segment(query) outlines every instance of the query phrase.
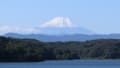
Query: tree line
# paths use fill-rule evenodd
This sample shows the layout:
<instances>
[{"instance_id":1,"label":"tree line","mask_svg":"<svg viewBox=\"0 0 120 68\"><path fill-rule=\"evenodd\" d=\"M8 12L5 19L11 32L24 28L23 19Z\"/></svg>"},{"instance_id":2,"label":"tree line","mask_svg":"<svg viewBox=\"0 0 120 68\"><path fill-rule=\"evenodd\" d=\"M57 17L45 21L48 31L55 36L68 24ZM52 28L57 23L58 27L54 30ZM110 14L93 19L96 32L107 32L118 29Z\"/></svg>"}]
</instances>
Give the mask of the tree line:
<instances>
[{"instance_id":1,"label":"tree line","mask_svg":"<svg viewBox=\"0 0 120 68\"><path fill-rule=\"evenodd\" d=\"M81 59L120 59L120 39L106 39L92 40L83 42L77 41L61 42L43 42L33 39L21 39L6 37L0 37L0 62L22 62L37 61L52 60L64 60Z\"/></svg>"}]
</instances>

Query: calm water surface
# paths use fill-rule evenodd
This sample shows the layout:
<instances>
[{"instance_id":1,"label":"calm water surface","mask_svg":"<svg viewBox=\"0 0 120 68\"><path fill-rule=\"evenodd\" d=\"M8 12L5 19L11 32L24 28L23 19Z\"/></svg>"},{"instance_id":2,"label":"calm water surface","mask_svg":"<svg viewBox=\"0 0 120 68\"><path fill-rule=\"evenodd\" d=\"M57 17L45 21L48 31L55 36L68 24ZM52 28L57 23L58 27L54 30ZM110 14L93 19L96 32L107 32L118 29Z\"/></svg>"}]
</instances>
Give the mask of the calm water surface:
<instances>
[{"instance_id":1,"label":"calm water surface","mask_svg":"<svg viewBox=\"0 0 120 68\"><path fill-rule=\"evenodd\" d=\"M68 60L70 61L67 60L65 61L49 61L39 62L25 63L0 63L0 68L120 68L120 60Z\"/></svg>"}]
</instances>

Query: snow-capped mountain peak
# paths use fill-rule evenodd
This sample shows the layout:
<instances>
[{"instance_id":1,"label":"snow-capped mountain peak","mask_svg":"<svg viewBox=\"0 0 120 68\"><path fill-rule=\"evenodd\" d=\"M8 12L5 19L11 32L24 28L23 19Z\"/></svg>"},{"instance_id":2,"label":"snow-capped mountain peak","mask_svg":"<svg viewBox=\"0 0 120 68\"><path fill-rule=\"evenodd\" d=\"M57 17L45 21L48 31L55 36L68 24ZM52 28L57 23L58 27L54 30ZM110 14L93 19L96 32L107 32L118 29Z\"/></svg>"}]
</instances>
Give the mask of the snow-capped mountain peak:
<instances>
[{"instance_id":1,"label":"snow-capped mountain peak","mask_svg":"<svg viewBox=\"0 0 120 68\"><path fill-rule=\"evenodd\" d=\"M67 17L56 17L42 24L38 27L35 29L40 30L40 34L56 35L66 35L69 34L67 35L72 34L93 34L93 32L87 29L77 26L76 25L72 23L71 19Z\"/></svg>"},{"instance_id":2,"label":"snow-capped mountain peak","mask_svg":"<svg viewBox=\"0 0 120 68\"><path fill-rule=\"evenodd\" d=\"M39 26L42 27L59 27L57 28L62 27L69 27L69 28L73 26L72 21L71 22L70 18L66 17L56 17L51 20L44 23Z\"/></svg>"}]
</instances>

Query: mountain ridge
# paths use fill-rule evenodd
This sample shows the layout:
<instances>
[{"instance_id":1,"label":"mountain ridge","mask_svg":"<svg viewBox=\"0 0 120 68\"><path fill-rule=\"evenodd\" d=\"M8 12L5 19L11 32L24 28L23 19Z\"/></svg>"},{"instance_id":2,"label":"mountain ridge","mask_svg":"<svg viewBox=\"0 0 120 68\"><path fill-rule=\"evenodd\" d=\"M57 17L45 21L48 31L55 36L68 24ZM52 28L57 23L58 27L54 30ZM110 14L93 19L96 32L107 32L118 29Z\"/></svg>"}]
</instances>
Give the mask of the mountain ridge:
<instances>
[{"instance_id":1,"label":"mountain ridge","mask_svg":"<svg viewBox=\"0 0 120 68\"><path fill-rule=\"evenodd\" d=\"M37 34L22 34L12 33L8 33L3 36L9 37L20 38L24 39L22 38L35 39L46 42L50 42L63 41L83 41L90 40L103 39L120 39L120 34L110 34L102 35L98 34L100 35L96 34L92 35L82 34L76 34L62 35L51 35Z\"/></svg>"}]
</instances>

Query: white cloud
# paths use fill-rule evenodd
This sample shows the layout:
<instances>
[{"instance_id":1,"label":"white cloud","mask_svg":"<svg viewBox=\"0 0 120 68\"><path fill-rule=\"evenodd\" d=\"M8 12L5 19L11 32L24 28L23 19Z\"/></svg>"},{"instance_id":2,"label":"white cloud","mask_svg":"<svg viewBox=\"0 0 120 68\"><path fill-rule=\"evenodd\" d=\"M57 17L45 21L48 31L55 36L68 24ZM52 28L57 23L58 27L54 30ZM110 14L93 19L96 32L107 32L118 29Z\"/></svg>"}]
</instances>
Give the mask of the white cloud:
<instances>
[{"instance_id":1,"label":"white cloud","mask_svg":"<svg viewBox=\"0 0 120 68\"><path fill-rule=\"evenodd\" d=\"M70 19L66 17L56 17L51 20L40 25L40 27L72 27L73 25Z\"/></svg>"}]
</instances>

